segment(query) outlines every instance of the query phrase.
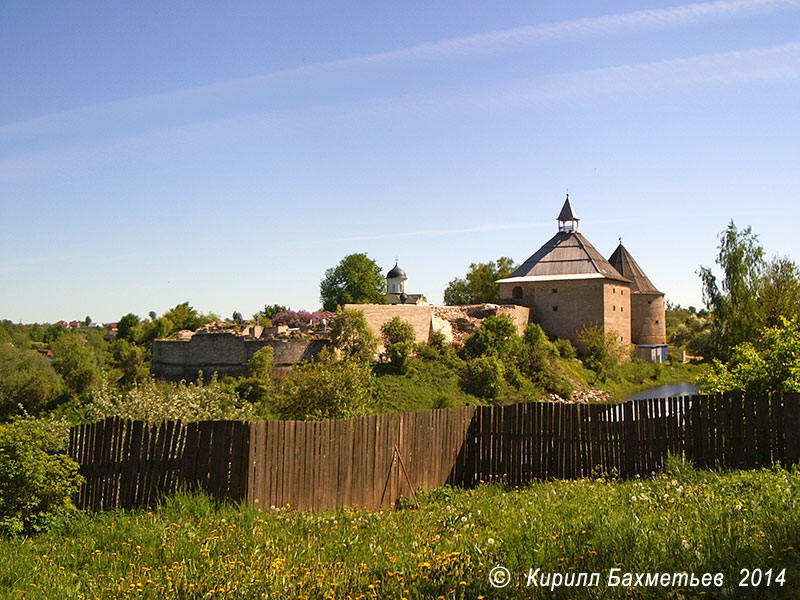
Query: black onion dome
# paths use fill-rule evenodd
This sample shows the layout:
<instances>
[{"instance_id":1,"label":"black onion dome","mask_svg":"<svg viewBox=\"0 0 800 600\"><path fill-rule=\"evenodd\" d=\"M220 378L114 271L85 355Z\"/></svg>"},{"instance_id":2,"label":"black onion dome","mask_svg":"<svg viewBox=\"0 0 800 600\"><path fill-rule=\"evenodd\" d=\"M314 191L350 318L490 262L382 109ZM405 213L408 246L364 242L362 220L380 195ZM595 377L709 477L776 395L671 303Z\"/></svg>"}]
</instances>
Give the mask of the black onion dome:
<instances>
[{"instance_id":1,"label":"black onion dome","mask_svg":"<svg viewBox=\"0 0 800 600\"><path fill-rule=\"evenodd\" d=\"M407 279L406 273L396 263L394 267L386 274L386 279L392 279L396 278Z\"/></svg>"}]
</instances>

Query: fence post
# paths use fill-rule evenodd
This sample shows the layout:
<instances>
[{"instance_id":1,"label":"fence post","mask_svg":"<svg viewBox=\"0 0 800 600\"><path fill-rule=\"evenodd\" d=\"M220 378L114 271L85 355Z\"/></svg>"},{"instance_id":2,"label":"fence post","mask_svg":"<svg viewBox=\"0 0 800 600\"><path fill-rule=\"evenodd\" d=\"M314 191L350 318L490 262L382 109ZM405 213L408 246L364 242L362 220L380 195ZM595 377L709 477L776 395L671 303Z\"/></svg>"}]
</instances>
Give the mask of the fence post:
<instances>
[{"instance_id":1,"label":"fence post","mask_svg":"<svg viewBox=\"0 0 800 600\"><path fill-rule=\"evenodd\" d=\"M792 464L797 463L800 459L800 395L793 393L788 393L783 395L784 404L785 452L787 467Z\"/></svg>"},{"instance_id":2,"label":"fence post","mask_svg":"<svg viewBox=\"0 0 800 600\"><path fill-rule=\"evenodd\" d=\"M628 401L623 406L623 412L624 420L623 429L624 451L624 476L630 476L635 473L636 457L636 447L637 443L636 436L636 424L634 418L633 401Z\"/></svg>"}]
</instances>

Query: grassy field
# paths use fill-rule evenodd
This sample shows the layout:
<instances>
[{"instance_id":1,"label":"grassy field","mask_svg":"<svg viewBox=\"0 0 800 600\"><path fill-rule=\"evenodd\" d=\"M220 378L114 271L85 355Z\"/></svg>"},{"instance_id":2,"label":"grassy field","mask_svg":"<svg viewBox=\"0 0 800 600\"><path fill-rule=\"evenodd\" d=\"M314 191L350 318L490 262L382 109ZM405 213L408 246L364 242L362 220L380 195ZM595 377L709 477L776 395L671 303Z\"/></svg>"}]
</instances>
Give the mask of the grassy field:
<instances>
[{"instance_id":1,"label":"grassy field","mask_svg":"<svg viewBox=\"0 0 800 600\"><path fill-rule=\"evenodd\" d=\"M439 489L405 502L399 510L366 511L351 509L313 514L289 509L261 511L246 506L218 505L201 495L177 495L150 511L80 514L48 533L36 537L0 540L0 597L38 599L65 598L282 598L391 599L529 598L797 598L800 581L800 472L781 469L721 472L698 471L673 460L665 472L652 478L623 481L607 479L537 483L523 489L508 488L500 483L484 485L474 490ZM608 573L615 568L634 573L723 573L723 587L607 586ZM526 588L529 568L546 573L599 573L599 587ZM503 590L489 585L489 572L499 564L509 569L512 582ZM762 570L759 587L738 586L743 568ZM766 586L765 572L772 568L772 585Z\"/></svg>"}]
</instances>

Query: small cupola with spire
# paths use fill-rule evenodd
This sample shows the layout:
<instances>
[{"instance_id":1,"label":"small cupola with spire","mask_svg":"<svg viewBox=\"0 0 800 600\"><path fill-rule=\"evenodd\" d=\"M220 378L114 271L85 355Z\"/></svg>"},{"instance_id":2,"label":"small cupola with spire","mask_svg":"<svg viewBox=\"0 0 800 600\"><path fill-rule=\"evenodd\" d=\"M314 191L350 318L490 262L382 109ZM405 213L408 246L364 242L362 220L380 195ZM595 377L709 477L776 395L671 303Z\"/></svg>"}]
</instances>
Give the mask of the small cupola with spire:
<instances>
[{"instance_id":1,"label":"small cupola with spire","mask_svg":"<svg viewBox=\"0 0 800 600\"><path fill-rule=\"evenodd\" d=\"M387 304L406 304L417 305L428 304L425 296L421 294L410 294L406 293L406 286L407 276L404 270L398 266L397 259L394 266L386 275L386 298Z\"/></svg>"},{"instance_id":2,"label":"small cupola with spire","mask_svg":"<svg viewBox=\"0 0 800 600\"><path fill-rule=\"evenodd\" d=\"M407 279L405 271L398 266L397 259L394 267L388 272L386 276L387 292L391 294L401 294L405 292L405 283Z\"/></svg>"},{"instance_id":3,"label":"small cupola with spire","mask_svg":"<svg viewBox=\"0 0 800 600\"><path fill-rule=\"evenodd\" d=\"M577 232L579 219L567 193L565 202L557 218L558 224L559 232Z\"/></svg>"}]
</instances>

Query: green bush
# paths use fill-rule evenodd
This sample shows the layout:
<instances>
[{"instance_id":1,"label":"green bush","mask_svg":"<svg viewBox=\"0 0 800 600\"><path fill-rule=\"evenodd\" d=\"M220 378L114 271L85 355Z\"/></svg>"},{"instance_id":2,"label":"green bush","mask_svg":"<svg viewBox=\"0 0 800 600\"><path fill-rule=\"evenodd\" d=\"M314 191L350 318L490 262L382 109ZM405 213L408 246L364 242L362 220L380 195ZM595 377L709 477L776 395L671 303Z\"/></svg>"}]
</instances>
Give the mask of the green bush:
<instances>
[{"instance_id":1,"label":"green bush","mask_svg":"<svg viewBox=\"0 0 800 600\"><path fill-rule=\"evenodd\" d=\"M362 361L351 358L339 361L328 356L316 362L303 364L293 369L281 386L277 398L276 408L279 415L287 419L325 419L364 415L372 397L373 378L370 366Z\"/></svg>"},{"instance_id":2,"label":"green bush","mask_svg":"<svg viewBox=\"0 0 800 600\"><path fill-rule=\"evenodd\" d=\"M398 315L389 320L380 327L385 346L389 346L396 343L411 342L415 342L415 333L412 325L406 321L402 320Z\"/></svg>"},{"instance_id":3,"label":"green bush","mask_svg":"<svg viewBox=\"0 0 800 600\"><path fill-rule=\"evenodd\" d=\"M512 346L514 341L518 337L516 327L513 321L506 315L493 315L483 320L479 327L465 340L465 351L468 357L472 358L487 355L501 356L508 353Z\"/></svg>"},{"instance_id":4,"label":"green bush","mask_svg":"<svg viewBox=\"0 0 800 600\"><path fill-rule=\"evenodd\" d=\"M54 357L53 366L63 379L69 391L76 397L81 396L95 389L100 383L102 379L102 374L96 360L84 339L71 335L64 334L51 343Z\"/></svg>"},{"instance_id":5,"label":"green bush","mask_svg":"<svg viewBox=\"0 0 800 600\"><path fill-rule=\"evenodd\" d=\"M367 324L363 311L355 309L340 309L332 320L330 329L331 345L345 357L371 363L377 348L377 340Z\"/></svg>"},{"instance_id":6,"label":"green bush","mask_svg":"<svg viewBox=\"0 0 800 600\"><path fill-rule=\"evenodd\" d=\"M500 395L502 389L504 377L504 368L503 363L494 356L481 356L470 360L467 363L465 386L466 391L482 398L489 399L497 399Z\"/></svg>"},{"instance_id":7,"label":"green bush","mask_svg":"<svg viewBox=\"0 0 800 600\"><path fill-rule=\"evenodd\" d=\"M35 414L57 398L62 393L63 387L61 378L47 361L35 351L17 348L9 344L0 344L0 420L19 413L19 406L29 413Z\"/></svg>"},{"instance_id":8,"label":"green bush","mask_svg":"<svg viewBox=\"0 0 800 600\"><path fill-rule=\"evenodd\" d=\"M415 333L411 324L402 320L400 317L396 316L382 325L381 331L385 347L385 355L388 359L394 371L398 373L405 373L408 369L410 358L414 348Z\"/></svg>"},{"instance_id":9,"label":"green bush","mask_svg":"<svg viewBox=\"0 0 800 600\"><path fill-rule=\"evenodd\" d=\"M78 472L78 464L63 452L63 442L43 424L34 420L17 420L0 426L0 535L7 536L34 533L46 530L61 516L75 510L70 497L80 488L82 479Z\"/></svg>"},{"instance_id":10,"label":"green bush","mask_svg":"<svg viewBox=\"0 0 800 600\"><path fill-rule=\"evenodd\" d=\"M443 351L447 345L448 347L447 339L446 335L440 330L432 330L429 337L428 345L433 348L439 351Z\"/></svg>"},{"instance_id":11,"label":"green bush","mask_svg":"<svg viewBox=\"0 0 800 600\"><path fill-rule=\"evenodd\" d=\"M568 360L576 358L577 354L576 350L574 346L571 341L567 339L558 338L553 343L560 357Z\"/></svg>"},{"instance_id":12,"label":"green bush","mask_svg":"<svg viewBox=\"0 0 800 600\"><path fill-rule=\"evenodd\" d=\"M412 353L414 348L414 344L410 342L397 342L387 347L386 352L387 356L393 370L398 373L407 373Z\"/></svg>"},{"instance_id":13,"label":"green bush","mask_svg":"<svg viewBox=\"0 0 800 600\"><path fill-rule=\"evenodd\" d=\"M585 366L593 371L599 380L604 382L610 379L618 379L621 374L621 367L629 358L629 348L618 340L616 331L607 331L597 325L584 328L579 333L578 339L585 347L582 357Z\"/></svg>"}]
</instances>

